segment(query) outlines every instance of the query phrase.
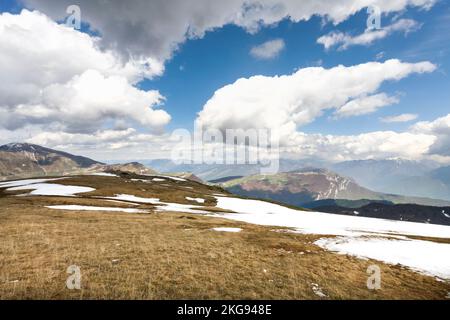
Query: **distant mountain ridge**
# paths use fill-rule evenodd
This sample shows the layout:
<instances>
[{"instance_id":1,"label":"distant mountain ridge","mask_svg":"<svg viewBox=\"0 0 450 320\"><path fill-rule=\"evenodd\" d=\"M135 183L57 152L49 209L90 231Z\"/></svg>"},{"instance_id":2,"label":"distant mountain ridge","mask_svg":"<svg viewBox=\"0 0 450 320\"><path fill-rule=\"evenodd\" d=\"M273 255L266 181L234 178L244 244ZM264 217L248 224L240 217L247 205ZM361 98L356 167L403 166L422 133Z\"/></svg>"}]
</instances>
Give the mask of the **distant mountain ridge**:
<instances>
[{"instance_id":1,"label":"distant mountain ridge","mask_svg":"<svg viewBox=\"0 0 450 320\"><path fill-rule=\"evenodd\" d=\"M396 205L384 203L376 203L374 202L357 208L350 208L333 205L315 207L314 210L321 212L338 214L342 215L359 216L383 219L435 224L446 225L450 225L450 207L442 207L424 206L413 204L398 204Z\"/></svg>"},{"instance_id":2,"label":"distant mountain ridge","mask_svg":"<svg viewBox=\"0 0 450 320\"><path fill-rule=\"evenodd\" d=\"M152 160L138 160L142 163L151 167L160 172L170 173L171 172L191 172L203 180L214 182L214 181L233 176L247 176L259 174L264 166L260 164L177 164L169 159L156 159ZM279 172L287 172L300 169L307 167L314 167L325 168L326 166L325 162L321 162L310 160L302 160L280 159L279 162Z\"/></svg>"},{"instance_id":3,"label":"distant mountain ridge","mask_svg":"<svg viewBox=\"0 0 450 320\"><path fill-rule=\"evenodd\" d=\"M63 175L87 169L95 165L102 165L104 164L86 157L78 156L33 144L23 143L10 143L0 147L0 179L4 180L18 178L23 178L33 176Z\"/></svg>"},{"instance_id":4,"label":"distant mountain ridge","mask_svg":"<svg viewBox=\"0 0 450 320\"><path fill-rule=\"evenodd\" d=\"M394 203L390 201L384 200L375 200L363 199L357 200L335 199L325 199L323 200L319 200L304 204L303 207L309 209L315 210L316 208L325 207L338 207L351 209L352 208L358 208L374 203L380 203L388 205L394 205Z\"/></svg>"},{"instance_id":5,"label":"distant mountain ridge","mask_svg":"<svg viewBox=\"0 0 450 320\"><path fill-rule=\"evenodd\" d=\"M439 181L450 189L450 166L444 166L446 167L441 167L434 170L429 173L430 177Z\"/></svg>"},{"instance_id":6,"label":"distant mountain ridge","mask_svg":"<svg viewBox=\"0 0 450 320\"><path fill-rule=\"evenodd\" d=\"M126 172L144 175L156 174L157 172L139 163L135 162L120 164L114 164L108 165L83 156L79 156L33 144L23 143L10 143L0 147L0 180L8 180L24 178L47 176L73 175L80 174L91 174L101 172Z\"/></svg>"},{"instance_id":7,"label":"distant mountain ridge","mask_svg":"<svg viewBox=\"0 0 450 320\"><path fill-rule=\"evenodd\" d=\"M359 200L363 199L392 202L397 204L404 203L411 203L432 206L449 206L450 202L428 198L414 197L407 197L399 195L376 192L361 186L352 179L344 177L326 169L314 169L303 169L285 173L281 173L270 175L255 175L227 181L221 184L225 188L229 191L238 195L277 201L287 204L301 207L307 204L315 201L328 199Z\"/></svg>"},{"instance_id":8,"label":"distant mountain ridge","mask_svg":"<svg viewBox=\"0 0 450 320\"><path fill-rule=\"evenodd\" d=\"M337 163L332 163L324 161L318 161L311 159L303 160L283 159L279 159L279 172L288 172L309 167L320 168L325 168L342 176L351 178L360 186L376 192L391 194L399 194L411 197L421 197L439 199L450 201L450 167L443 167L434 161L422 161L398 159L375 160L377 159L344 161ZM261 171L262 166L257 164L232 165L210 164L176 164L169 159L159 159L155 160L138 160L160 172L191 172L205 181L213 183L223 182L231 177L258 175Z\"/></svg>"},{"instance_id":9,"label":"distant mountain ridge","mask_svg":"<svg viewBox=\"0 0 450 320\"><path fill-rule=\"evenodd\" d=\"M28 143L10 143L0 147L0 180L8 180L33 177L59 175L87 174L99 172L118 171L149 175L161 172L200 182L205 181L226 186L229 190L237 194L277 201L296 206L300 206L320 200L338 199L348 201L358 201L365 199L372 201L385 201L395 203L413 203L434 206L448 206L450 199L450 167L438 167L437 163L402 160L369 160L349 161L331 165L320 162L316 165L321 168L312 167L309 160L298 160L280 159L280 174L260 176L261 165L211 165L207 164L183 165L174 164L171 160L148 160L143 163L133 162L122 164L106 164L84 157ZM155 164L156 170L151 169L143 164ZM336 171L322 168L336 168Z\"/></svg>"},{"instance_id":10,"label":"distant mountain ridge","mask_svg":"<svg viewBox=\"0 0 450 320\"><path fill-rule=\"evenodd\" d=\"M89 171L96 172L96 171L105 172L125 172L137 174L142 175L150 175L158 173L154 170L147 167L140 163L136 162L129 162L131 163L103 165L105 164L97 165L95 165L89 168Z\"/></svg>"},{"instance_id":11,"label":"distant mountain ridge","mask_svg":"<svg viewBox=\"0 0 450 320\"><path fill-rule=\"evenodd\" d=\"M351 179L345 178L325 169L307 168L284 173L280 173L271 175L255 175L228 181L222 184L225 188L238 193L248 193L249 196L253 196L253 193L264 193L278 199L271 199L284 202L288 201L293 205L300 205L307 202L328 199L340 198L353 200L354 199L369 198L373 195L372 191L363 188L358 185ZM290 199L292 195L296 200Z\"/></svg>"},{"instance_id":12,"label":"distant mountain ridge","mask_svg":"<svg viewBox=\"0 0 450 320\"><path fill-rule=\"evenodd\" d=\"M47 156L55 155L57 156L66 157L71 159L75 162L81 167L88 167L95 164L100 164L101 162L96 161L86 157L69 154L69 153L48 148L33 144L23 143L12 143L0 146L0 152L23 153L32 153L36 155ZM52 159L50 156L48 160Z\"/></svg>"},{"instance_id":13,"label":"distant mountain ridge","mask_svg":"<svg viewBox=\"0 0 450 320\"><path fill-rule=\"evenodd\" d=\"M396 160L363 160L347 161L331 165L330 168L339 174L353 178L358 184L375 191L387 193L400 194L408 196L436 198L450 201L450 167L439 168L439 164L429 161L414 161L398 159Z\"/></svg>"}]
</instances>

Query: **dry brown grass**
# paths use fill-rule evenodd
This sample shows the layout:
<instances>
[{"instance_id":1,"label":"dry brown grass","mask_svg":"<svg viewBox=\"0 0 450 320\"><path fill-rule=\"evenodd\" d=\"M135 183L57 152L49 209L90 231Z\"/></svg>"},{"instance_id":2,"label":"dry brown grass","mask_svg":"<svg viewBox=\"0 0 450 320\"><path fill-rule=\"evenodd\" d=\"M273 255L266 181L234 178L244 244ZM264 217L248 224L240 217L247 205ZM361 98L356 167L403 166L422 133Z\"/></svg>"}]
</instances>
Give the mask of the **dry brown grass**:
<instances>
[{"instance_id":1,"label":"dry brown grass","mask_svg":"<svg viewBox=\"0 0 450 320\"><path fill-rule=\"evenodd\" d=\"M319 237L309 235L275 232L268 228L197 215L174 213L131 214L123 213L62 211L47 209L44 205L74 203L88 205L127 206L127 204L107 202L102 200L52 197L0 197L0 299L320 299L312 290L312 283L317 283L329 299L444 299L450 289L450 285L399 267L337 254L323 250L311 243ZM93 186L99 188L92 195L112 195L116 193L129 193L138 196L159 197L165 201L175 199L186 202L184 193L199 196L190 190L183 191L183 182L178 186L180 190L171 194L170 190L161 190L147 184L112 183L103 177L80 178L62 180L60 183ZM375 263L382 268L382 289L377 291L367 290L367 267ZM67 277L66 270L69 265L79 265L82 273L82 290L68 290L65 285ZM244 228L241 233L224 233L210 230L222 226ZM201 192L217 190L199 186L196 191Z\"/></svg>"}]
</instances>

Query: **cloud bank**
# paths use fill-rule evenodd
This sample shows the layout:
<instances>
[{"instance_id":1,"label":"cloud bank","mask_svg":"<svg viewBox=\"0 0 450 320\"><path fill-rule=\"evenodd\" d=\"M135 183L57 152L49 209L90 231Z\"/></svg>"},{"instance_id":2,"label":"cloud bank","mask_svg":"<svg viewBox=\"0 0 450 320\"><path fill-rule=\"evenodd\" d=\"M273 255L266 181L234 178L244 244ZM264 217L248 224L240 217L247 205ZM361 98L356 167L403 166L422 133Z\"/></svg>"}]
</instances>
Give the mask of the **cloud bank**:
<instances>
[{"instance_id":1,"label":"cloud bank","mask_svg":"<svg viewBox=\"0 0 450 320\"><path fill-rule=\"evenodd\" d=\"M406 132L380 131L345 136L339 135L308 134L301 131L301 127L313 121L327 110L334 110L335 117L351 117L374 112L382 107L399 101L397 97L391 97L384 93L377 92L382 84L387 81L398 81L415 73L419 74L433 72L436 67L431 62L407 63L396 60L389 60L384 62L371 62L349 67L342 66L326 69L321 67L301 69L290 75L270 77L258 76L241 79L216 91L198 115L197 124L206 129L217 129L223 131L231 128L240 129L267 129L276 130L280 135L281 149L283 153L302 158L318 158L330 161L339 161L359 159L380 159L393 158L422 159L426 158L445 162L450 160L450 115L430 122L419 122ZM412 121L417 117L407 114L387 119L388 122Z\"/></svg>"},{"instance_id":2,"label":"cloud bank","mask_svg":"<svg viewBox=\"0 0 450 320\"><path fill-rule=\"evenodd\" d=\"M368 6L377 4L384 13L400 12L410 6L429 9L436 0L345 0L322 2L311 0L237 0L223 1L197 0L134 0L132 6L124 1L78 0L83 20L98 37L87 35L53 22L65 18L67 6L74 3L69 0L23 0L26 5L44 13L25 11L18 15L0 14L0 133L4 141L22 140L65 149L78 150L92 154L97 149L102 149L103 159L117 150L128 157L147 158L155 151L169 151L173 142L169 135L160 133L170 120L170 115L159 108L165 99L157 90L142 91L137 85L143 78L153 78L164 74L164 63L174 55L179 47L189 39L201 38L207 33L228 24L236 25L253 34L261 28L274 25L285 19L295 22L305 21L316 15L336 25ZM378 90L385 81L397 81L414 73L431 73L436 67L428 62L410 64L395 60L346 67L301 69L292 75L273 77L256 76L238 81L218 90L206 104L197 119L198 124L213 128L253 128L256 122L261 128L280 128L284 136L284 151L303 156L314 156L332 160L398 156L412 158L434 155L441 156L448 154L448 121L444 118L419 124L407 132L373 132L350 136L306 134L298 129L330 110L338 118L372 113L385 106L396 103L398 99ZM360 37L350 37L350 41L359 44L370 43L379 38L381 34L371 34ZM399 24L389 32L407 31L407 23L402 28Z\"/></svg>"},{"instance_id":3,"label":"cloud bank","mask_svg":"<svg viewBox=\"0 0 450 320\"><path fill-rule=\"evenodd\" d=\"M150 57L158 61L163 62L170 58L180 45L189 39L202 38L206 32L212 31L225 25L231 24L241 27L251 33L257 32L260 28L273 25L285 19L289 19L293 22L305 21L314 16L319 16L335 24L342 22L357 12L371 5L376 5L385 13L398 12L410 7L415 7L429 9L437 0L341 0L337 1L295 0L232 0L222 1L200 0L134 0L132 5L125 1L119 0L79 0L75 3L80 6L83 20L89 23L93 30L98 30L102 36L101 42L104 47L111 48L120 52L125 57L131 57L143 59ZM73 0L23 0L28 5L42 11L58 21L66 17L66 7L73 4Z\"/></svg>"},{"instance_id":4,"label":"cloud bank","mask_svg":"<svg viewBox=\"0 0 450 320\"><path fill-rule=\"evenodd\" d=\"M394 59L383 62L371 62L348 67L342 65L329 69L321 67L314 67L301 69L290 75L276 76L272 77L260 76L239 79L234 83L218 89L204 106L197 119L197 124L202 127L223 130L235 128L249 129L251 128L278 129L285 141L301 126L311 122L328 110L334 110L337 116L355 116L372 112L385 105L397 102L397 98L392 98L383 93L376 93L385 81L397 81L415 73L428 73L434 71L436 67L431 62L407 63Z\"/></svg>"},{"instance_id":5,"label":"cloud bank","mask_svg":"<svg viewBox=\"0 0 450 320\"><path fill-rule=\"evenodd\" d=\"M137 62L130 60L125 62L112 51L99 49L99 39L56 23L44 15L36 11L23 10L19 15L4 13L0 15L0 93L0 125L11 130L21 128L29 124L57 125L62 129L72 132L95 131L109 121L116 121L137 123L151 130L159 131L170 121L170 117L164 110L155 109L165 100L157 90L145 91L136 88L135 84L144 77L149 75L150 71Z\"/></svg>"}]
</instances>

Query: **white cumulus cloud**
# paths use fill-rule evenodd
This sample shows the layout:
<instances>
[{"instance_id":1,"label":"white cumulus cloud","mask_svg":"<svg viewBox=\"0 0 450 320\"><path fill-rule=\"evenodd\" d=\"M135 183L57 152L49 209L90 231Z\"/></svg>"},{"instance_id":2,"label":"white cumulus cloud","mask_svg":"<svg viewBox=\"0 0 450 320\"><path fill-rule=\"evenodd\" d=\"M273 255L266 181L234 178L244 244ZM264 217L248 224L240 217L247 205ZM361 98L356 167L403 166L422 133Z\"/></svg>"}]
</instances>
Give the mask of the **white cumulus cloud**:
<instances>
[{"instance_id":1,"label":"white cumulus cloud","mask_svg":"<svg viewBox=\"0 0 450 320\"><path fill-rule=\"evenodd\" d=\"M387 104L396 102L396 98L391 98L382 93L376 93L384 81L395 81L404 78L413 73L426 73L434 71L436 67L431 62L406 63L395 59L382 62L371 62L348 67L342 65L329 69L321 67L313 67L301 69L290 75L269 77L265 76L255 76L248 78L241 78L234 83L223 87L216 91L204 106L197 119L197 124L202 127L222 130L231 129L277 129L281 135L286 138L296 131L297 127L311 122L318 117L326 110L334 109L347 116L351 113L355 115L374 111L378 108Z\"/></svg>"},{"instance_id":2,"label":"white cumulus cloud","mask_svg":"<svg viewBox=\"0 0 450 320\"><path fill-rule=\"evenodd\" d=\"M265 60L272 59L278 56L280 53L285 47L285 43L283 39L275 39L266 42L260 45L253 47L250 52L251 55L256 58Z\"/></svg>"},{"instance_id":3,"label":"white cumulus cloud","mask_svg":"<svg viewBox=\"0 0 450 320\"><path fill-rule=\"evenodd\" d=\"M337 31L334 31L317 39L317 43L322 44L326 50L336 46L340 50L344 50L351 46L360 45L369 45L376 41L384 38L395 32L403 32L405 35L411 32L415 31L421 27L421 24L411 19L401 19L379 30L377 29L367 30L363 33L355 36L350 35L350 34Z\"/></svg>"},{"instance_id":4,"label":"white cumulus cloud","mask_svg":"<svg viewBox=\"0 0 450 320\"><path fill-rule=\"evenodd\" d=\"M28 8L35 8L44 13L26 10L16 15L5 13L0 16L0 141L23 140L92 156L99 159L128 158L146 158L154 152L170 152L172 142L167 134L141 133L137 126L159 131L170 120L170 116L158 107L165 100L157 90L144 91L135 86L141 79L163 75L164 64L186 40L203 37L206 33L229 24L236 25L253 34L262 27L274 25L285 19L295 22L304 21L316 15L336 25L369 5L378 5L384 13L399 12L410 6L429 9L437 0L344 0L327 2L311 0L237 0L221 1L199 0L135 0L132 5L122 0L79 0L82 18L99 37L94 37L55 23L66 17L66 8L74 2L70 0L23 0ZM428 62L409 64L394 60L374 62L351 67L338 66L330 69L318 68L306 68L289 75L274 77L257 76L240 80L216 91L198 117L197 122L205 126L220 128L281 128L286 138L286 151L294 150L299 154L313 154L331 159L348 159L384 156L405 156L415 157L432 152L441 152L436 147L444 134L437 124L428 124L432 129L415 129L407 133L377 132L353 136L308 135L297 131L297 127L312 121L326 110L338 110L346 106L359 112L372 112L389 102L390 96L377 92L382 82L399 80L413 73L431 72L436 67Z\"/></svg>"},{"instance_id":5,"label":"white cumulus cloud","mask_svg":"<svg viewBox=\"0 0 450 320\"><path fill-rule=\"evenodd\" d=\"M377 94L368 96L364 96L352 100L337 109L334 113L336 118L343 118L362 115L372 113L383 107L390 105L395 104L399 102L399 98L389 96L384 93Z\"/></svg>"},{"instance_id":6,"label":"white cumulus cloud","mask_svg":"<svg viewBox=\"0 0 450 320\"><path fill-rule=\"evenodd\" d=\"M416 123L412 128L413 132L423 133L436 136L436 141L431 147L429 151L430 154L438 155L443 156L450 156L450 114L446 115L433 121L424 121Z\"/></svg>"},{"instance_id":7,"label":"white cumulus cloud","mask_svg":"<svg viewBox=\"0 0 450 320\"><path fill-rule=\"evenodd\" d=\"M355 135L330 135L297 133L284 150L295 155L306 158L310 157L315 158L323 159L327 161L343 161L359 159L380 159L393 158L422 159L429 151L437 139L434 135L422 133L404 132L399 133L392 131L376 131L367 133Z\"/></svg>"},{"instance_id":8,"label":"white cumulus cloud","mask_svg":"<svg viewBox=\"0 0 450 320\"><path fill-rule=\"evenodd\" d=\"M203 37L205 33L222 27L228 24L239 26L252 33L257 32L261 27L273 25L285 19L296 22L309 20L313 16L319 16L336 24L340 23L357 12L375 4L383 13L398 12L410 7L416 7L428 9L438 0L341 0L337 1L297 0L232 0L222 1L200 0L134 0L131 6L127 1L117 0L79 0L75 3L80 6L82 19L87 22L94 30L98 30L102 35L102 45L120 51L122 55L142 58L151 57L158 61L163 62L172 56L173 52L188 39ZM23 0L27 5L40 10L58 20L65 18L67 6L74 4L72 0Z\"/></svg>"},{"instance_id":9,"label":"white cumulus cloud","mask_svg":"<svg viewBox=\"0 0 450 320\"><path fill-rule=\"evenodd\" d=\"M89 131L96 130L108 121L127 120L141 124L152 130L159 130L170 121L170 116L163 110L153 109L161 104L164 99L157 90L145 91L136 88L135 84L144 77L149 77L154 71L161 72L161 67L156 67L150 60L146 66L142 61L124 60L112 51L100 49L99 38L95 38L54 22L43 14L36 11L23 10L19 15L4 13L0 15L0 96L0 126L10 129L20 128L30 124L43 124L56 123L70 131Z\"/></svg>"}]
</instances>

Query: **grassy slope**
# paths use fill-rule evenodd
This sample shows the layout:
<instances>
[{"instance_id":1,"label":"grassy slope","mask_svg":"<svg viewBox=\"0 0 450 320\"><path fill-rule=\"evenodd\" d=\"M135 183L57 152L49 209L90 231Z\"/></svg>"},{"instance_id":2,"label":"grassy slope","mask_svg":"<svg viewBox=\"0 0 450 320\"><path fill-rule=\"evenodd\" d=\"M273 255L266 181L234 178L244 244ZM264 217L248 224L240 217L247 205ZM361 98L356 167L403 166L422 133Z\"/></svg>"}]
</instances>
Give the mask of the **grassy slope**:
<instances>
[{"instance_id":1,"label":"grassy slope","mask_svg":"<svg viewBox=\"0 0 450 320\"><path fill-rule=\"evenodd\" d=\"M272 232L274 228L257 226L197 215L178 213L127 214L121 213L61 211L43 208L51 204L76 204L124 207L128 204L85 198L33 197L11 197L0 191L0 299L36 298L62 299L213 299L319 299L312 290L312 283L317 283L328 297L334 299L358 298L369 299L401 298L412 299L443 299L450 289L450 285L396 266L389 266L378 262L362 260L325 251L312 244L319 236ZM217 192L218 189L189 182L159 184L137 183L122 179L102 177L78 177L60 181L65 184L88 185L99 189L90 195L113 195L118 190L123 193L183 202L185 196ZM366 288L366 268L375 262L382 268L382 290L371 291ZM67 267L73 264L80 266L82 274L82 291L72 291L65 288ZM219 233L210 229L222 226L244 228L241 233ZM214 200L210 197L206 197L210 206ZM195 187L195 191L188 189L189 185ZM146 204L140 208L152 208Z\"/></svg>"}]
</instances>

